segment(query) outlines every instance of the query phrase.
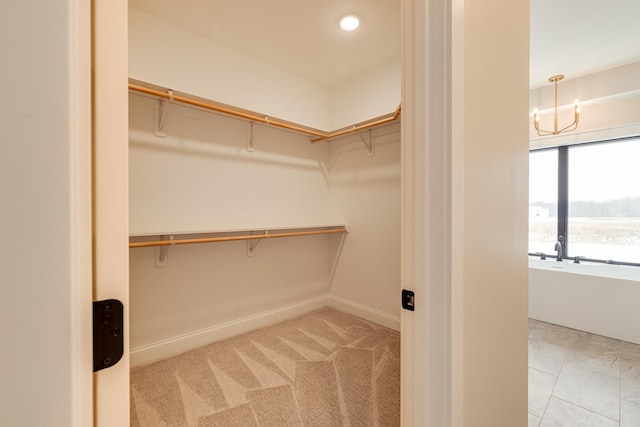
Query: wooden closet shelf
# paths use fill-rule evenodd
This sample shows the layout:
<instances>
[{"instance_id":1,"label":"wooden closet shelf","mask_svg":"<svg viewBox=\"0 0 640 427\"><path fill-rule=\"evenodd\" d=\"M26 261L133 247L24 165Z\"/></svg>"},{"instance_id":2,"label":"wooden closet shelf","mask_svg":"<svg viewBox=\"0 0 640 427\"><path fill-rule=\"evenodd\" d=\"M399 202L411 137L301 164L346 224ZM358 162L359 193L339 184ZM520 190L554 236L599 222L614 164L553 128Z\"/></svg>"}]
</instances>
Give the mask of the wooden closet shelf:
<instances>
[{"instance_id":1,"label":"wooden closet shelf","mask_svg":"<svg viewBox=\"0 0 640 427\"><path fill-rule=\"evenodd\" d=\"M176 101L186 104L222 113L248 120L278 127L292 131L308 135L313 143L321 141L328 140L364 130L376 127L395 121L399 118L402 106L398 106L396 110L390 114L338 130L327 132L300 125L271 118L265 115L261 116L251 112L243 111L237 108L211 101L209 102L184 94L177 94L172 90L160 90L136 84L129 83L128 88L130 90L158 97L165 100Z\"/></svg>"},{"instance_id":2,"label":"wooden closet shelf","mask_svg":"<svg viewBox=\"0 0 640 427\"><path fill-rule=\"evenodd\" d=\"M184 244L206 243L230 241L253 240L267 239L289 237L339 233L349 233L348 225L341 226L317 227L309 227L300 229L295 231L291 228L271 229L255 229L243 231L221 231L175 234L170 233L162 234L156 234L146 237L161 236L171 236L170 240L153 240L137 241L142 236L130 236L129 248L149 247L160 246L168 246ZM204 234L213 236L193 238L183 238L175 239L174 236L205 235ZM234 235L218 236L221 234L239 234L240 235ZM246 234L253 232L261 232L264 234Z\"/></svg>"}]
</instances>

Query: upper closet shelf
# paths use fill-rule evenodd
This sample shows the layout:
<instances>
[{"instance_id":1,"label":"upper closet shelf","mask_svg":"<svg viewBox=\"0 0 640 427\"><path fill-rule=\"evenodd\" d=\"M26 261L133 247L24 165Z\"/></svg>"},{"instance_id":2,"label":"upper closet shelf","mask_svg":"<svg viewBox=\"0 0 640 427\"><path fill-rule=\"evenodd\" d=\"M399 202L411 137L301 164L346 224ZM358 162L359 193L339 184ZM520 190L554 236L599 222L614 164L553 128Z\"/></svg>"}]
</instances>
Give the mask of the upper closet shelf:
<instances>
[{"instance_id":1,"label":"upper closet shelf","mask_svg":"<svg viewBox=\"0 0 640 427\"><path fill-rule=\"evenodd\" d=\"M394 112L387 115L337 130L328 132L293 123L271 118L266 115L261 115L234 107L206 100L185 94L177 94L172 90L155 88L151 85L135 82L139 84L128 83L129 90L159 97L162 103L161 111L155 132L157 136L165 136L163 129L167 107L166 102L178 102L237 117L253 122L257 122L308 135L312 143L332 139L370 129L398 120L401 109L400 105ZM251 145L248 151L253 151ZM363 140L370 150L369 145Z\"/></svg>"}]
</instances>

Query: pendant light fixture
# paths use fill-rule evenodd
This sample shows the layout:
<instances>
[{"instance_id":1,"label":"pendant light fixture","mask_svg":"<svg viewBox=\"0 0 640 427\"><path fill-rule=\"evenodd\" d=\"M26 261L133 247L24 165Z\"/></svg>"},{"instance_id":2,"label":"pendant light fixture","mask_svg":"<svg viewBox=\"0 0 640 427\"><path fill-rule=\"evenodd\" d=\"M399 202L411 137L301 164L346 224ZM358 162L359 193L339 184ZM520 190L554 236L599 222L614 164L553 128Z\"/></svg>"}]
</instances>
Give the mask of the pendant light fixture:
<instances>
[{"instance_id":1,"label":"pendant light fixture","mask_svg":"<svg viewBox=\"0 0 640 427\"><path fill-rule=\"evenodd\" d=\"M574 119L572 123L562 129L558 129L558 115L557 86L558 82L564 78L564 75L556 75L549 78L549 82L554 83L554 127L552 131L540 129L539 123L540 117L537 107L533 113L534 126L539 136L552 135L557 135L577 129L580 116L580 107L577 99L574 103Z\"/></svg>"}]
</instances>

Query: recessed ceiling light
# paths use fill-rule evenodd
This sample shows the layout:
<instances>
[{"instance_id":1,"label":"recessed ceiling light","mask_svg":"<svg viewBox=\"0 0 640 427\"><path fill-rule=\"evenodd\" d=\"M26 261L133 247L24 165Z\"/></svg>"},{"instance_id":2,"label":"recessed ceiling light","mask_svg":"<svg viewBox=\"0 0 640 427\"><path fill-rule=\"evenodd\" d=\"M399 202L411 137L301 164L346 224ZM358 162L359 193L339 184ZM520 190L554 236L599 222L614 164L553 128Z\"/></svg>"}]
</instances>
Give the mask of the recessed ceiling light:
<instances>
[{"instance_id":1,"label":"recessed ceiling light","mask_svg":"<svg viewBox=\"0 0 640 427\"><path fill-rule=\"evenodd\" d=\"M345 15L340 21L340 25L343 30L347 31L351 31L355 29L359 26L359 19L357 16L353 15Z\"/></svg>"}]
</instances>

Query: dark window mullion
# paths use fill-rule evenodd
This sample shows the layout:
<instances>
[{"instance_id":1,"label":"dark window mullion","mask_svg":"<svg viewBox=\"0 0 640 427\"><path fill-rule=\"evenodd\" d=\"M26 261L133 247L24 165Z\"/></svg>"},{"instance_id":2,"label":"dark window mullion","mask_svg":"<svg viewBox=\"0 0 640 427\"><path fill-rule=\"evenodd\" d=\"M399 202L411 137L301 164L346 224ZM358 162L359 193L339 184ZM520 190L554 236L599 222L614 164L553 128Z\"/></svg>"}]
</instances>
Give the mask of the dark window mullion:
<instances>
[{"instance_id":1,"label":"dark window mullion","mask_svg":"<svg viewBox=\"0 0 640 427\"><path fill-rule=\"evenodd\" d=\"M563 251L562 256L567 257L569 252L568 251L568 205L568 146L562 146L558 148L558 220L557 235L558 241L563 245Z\"/></svg>"}]
</instances>

